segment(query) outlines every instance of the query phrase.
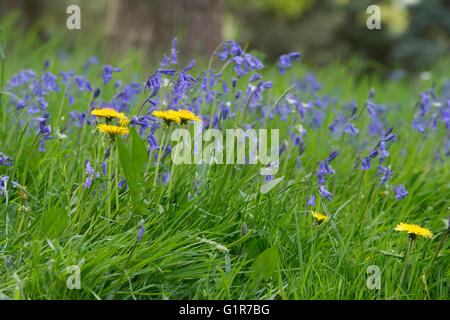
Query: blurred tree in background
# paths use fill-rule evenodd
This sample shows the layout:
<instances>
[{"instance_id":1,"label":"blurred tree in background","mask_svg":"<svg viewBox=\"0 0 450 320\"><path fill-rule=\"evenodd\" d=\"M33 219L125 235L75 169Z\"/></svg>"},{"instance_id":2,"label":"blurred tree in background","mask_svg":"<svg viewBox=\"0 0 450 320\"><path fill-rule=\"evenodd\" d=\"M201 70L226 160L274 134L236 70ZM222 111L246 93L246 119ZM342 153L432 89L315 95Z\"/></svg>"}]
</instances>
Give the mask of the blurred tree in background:
<instances>
[{"instance_id":1,"label":"blurred tree in background","mask_svg":"<svg viewBox=\"0 0 450 320\"><path fill-rule=\"evenodd\" d=\"M238 0L231 0L227 2L229 10L239 26L239 40L250 43L252 47L265 52L270 60L274 60L282 54L294 50L301 51L307 61L317 64L326 64L339 58L346 59L358 54L378 61L388 66L400 66L414 70L424 68L449 52L450 34L450 1L428 0L387 0L383 1L365 0L352 1L348 0L307 0L303 1L251 0L245 2ZM366 11L367 7L373 4L379 5L381 9L381 30L369 30L366 26L366 19L370 16Z\"/></svg>"},{"instance_id":2,"label":"blurred tree in background","mask_svg":"<svg viewBox=\"0 0 450 320\"><path fill-rule=\"evenodd\" d=\"M69 4L79 4L82 15L82 33L84 37L102 35L101 45L114 53L124 52L131 48L138 48L152 60L160 57L162 51L167 51L174 36L178 37L180 50L187 59L196 56L209 57L222 39L234 39L264 53L267 61L276 61L281 54L299 50L309 64L323 65L340 59L345 60L356 55L369 58L390 68L399 67L415 70L422 70L440 58L448 55L450 39L450 1L439 0L240 0L73 0L0 0L0 17L7 15L15 9L21 12L18 28L28 28L39 25L39 36L44 42L56 32L65 29L66 9ZM381 30L370 30L366 27L367 7L374 4L381 7Z\"/></svg>"}]
</instances>

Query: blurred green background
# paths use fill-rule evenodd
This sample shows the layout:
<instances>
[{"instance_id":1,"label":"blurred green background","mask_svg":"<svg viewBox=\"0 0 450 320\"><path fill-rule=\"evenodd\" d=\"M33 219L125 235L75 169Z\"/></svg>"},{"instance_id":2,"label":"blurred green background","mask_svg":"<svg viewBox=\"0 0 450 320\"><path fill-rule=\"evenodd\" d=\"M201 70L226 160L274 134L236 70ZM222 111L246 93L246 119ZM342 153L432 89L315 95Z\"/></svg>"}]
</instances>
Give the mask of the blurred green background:
<instances>
[{"instance_id":1,"label":"blurred green background","mask_svg":"<svg viewBox=\"0 0 450 320\"><path fill-rule=\"evenodd\" d=\"M161 58L161 54L169 49L173 38L177 36L180 42L182 59L186 61L194 57L209 57L222 39L234 39L247 46L249 50L257 50L264 56L265 62L275 62L280 55L292 51L302 51L304 61L311 65L321 66L332 62L346 60L357 56L389 70L396 69L412 71L423 71L448 56L450 39L450 1L430 0L263 0L84 0L0 0L0 24L14 25L14 34L6 36L11 42L20 41L32 32L35 43L46 43L59 36L62 40L58 45L61 52L67 53L74 52L75 46L82 46L91 51L95 50L97 55L122 55L136 50L151 64ZM70 30L66 29L67 7L75 3L81 8L81 30ZM374 4L381 8L381 30L369 30L366 26L366 20L371 15L366 12L367 7Z\"/></svg>"}]
</instances>

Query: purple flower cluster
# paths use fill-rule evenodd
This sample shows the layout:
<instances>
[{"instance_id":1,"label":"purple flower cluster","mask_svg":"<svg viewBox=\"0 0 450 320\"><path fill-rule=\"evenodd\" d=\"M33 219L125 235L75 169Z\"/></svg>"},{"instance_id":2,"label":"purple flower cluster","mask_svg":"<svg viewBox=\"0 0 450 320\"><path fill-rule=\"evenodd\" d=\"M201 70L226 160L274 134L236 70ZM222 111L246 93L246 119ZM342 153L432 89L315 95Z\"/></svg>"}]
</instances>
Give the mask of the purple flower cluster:
<instances>
[{"instance_id":1,"label":"purple flower cluster","mask_svg":"<svg viewBox=\"0 0 450 320\"><path fill-rule=\"evenodd\" d=\"M288 54L282 55L280 57L278 63L279 69L280 67L279 74L284 74L286 73L285 69L286 69L291 66L292 66L292 61L299 61L301 56L301 53L299 52L293 52Z\"/></svg>"},{"instance_id":2,"label":"purple flower cluster","mask_svg":"<svg viewBox=\"0 0 450 320\"><path fill-rule=\"evenodd\" d=\"M105 154L104 159L97 164L95 168L91 165L88 159L85 160L85 181L82 186L86 189L91 188L95 180L101 178L102 175L105 178L100 180L100 184L106 178L106 182L103 187L103 190L106 190L108 185L108 180L107 165L104 161L109 158L110 152L110 148L108 148ZM119 176L120 180L117 187L120 191L125 185L127 190L128 188L125 178ZM96 194L97 190L96 188L93 192L93 196L97 195ZM97 171L97 167L101 166L100 167L99 171ZM111 178L114 179L114 177Z\"/></svg>"},{"instance_id":3,"label":"purple flower cluster","mask_svg":"<svg viewBox=\"0 0 450 320\"><path fill-rule=\"evenodd\" d=\"M12 159L4 154L0 152L0 165L7 166L12 166L13 164Z\"/></svg>"},{"instance_id":4,"label":"purple flower cluster","mask_svg":"<svg viewBox=\"0 0 450 320\"><path fill-rule=\"evenodd\" d=\"M8 184L9 178L8 176L0 176L0 195L3 195L8 192L7 191L6 189Z\"/></svg>"},{"instance_id":5,"label":"purple flower cluster","mask_svg":"<svg viewBox=\"0 0 450 320\"><path fill-rule=\"evenodd\" d=\"M326 189L325 186L326 180L323 178L327 175L332 175L334 172L330 164L339 154L338 150L333 150L328 156L328 157L318 162L319 169L314 172L316 175L318 180L317 183L319 186L319 192L320 196L324 199L330 200L334 195ZM316 198L314 192L313 192L307 204L312 207L315 207L315 202Z\"/></svg>"}]
</instances>

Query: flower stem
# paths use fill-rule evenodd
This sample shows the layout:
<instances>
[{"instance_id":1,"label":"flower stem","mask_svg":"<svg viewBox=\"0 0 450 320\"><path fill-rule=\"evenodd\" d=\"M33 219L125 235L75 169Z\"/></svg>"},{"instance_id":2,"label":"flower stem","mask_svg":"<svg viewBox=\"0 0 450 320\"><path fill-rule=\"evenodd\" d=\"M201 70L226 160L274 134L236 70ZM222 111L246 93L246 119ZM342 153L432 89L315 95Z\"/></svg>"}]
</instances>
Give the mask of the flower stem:
<instances>
[{"instance_id":1,"label":"flower stem","mask_svg":"<svg viewBox=\"0 0 450 320\"><path fill-rule=\"evenodd\" d=\"M116 147L115 150L112 150L113 153L114 151L115 159L115 165L114 163L115 169L115 183L114 185L116 197L116 213L118 212L119 208L119 191L118 187L119 183L119 176L118 155L118 147ZM113 149L115 148L111 148Z\"/></svg>"},{"instance_id":2,"label":"flower stem","mask_svg":"<svg viewBox=\"0 0 450 320\"><path fill-rule=\"evenodd\" d=\"M425 274L423 275L428 276L430 271L434 264L443 245L444 244L449 232L450 228L450 227L447 227L447 229L439 244L437 249L434 255L430 264L426 270Z\"/></svg>"},{"instance_id":3,"label":"flower stem","mask_svg":"<svg viewBox=\"0 0 450 320\"><path fill-rule=\"evenodd\" d=\"M108 166L108 186L107 190L108 190L107 194L108 198L107 207L108 218L111 218L111 202L112 184L113 184L112 179L112 169L113 163L112 156L111 154ZM111 151L113 152L112 149Z\"/></svg>"},{"instance_id":4,"label":"flower stem","mask_svg":"<svg viewBox=\"0 0 450 320\"><path fill-rule=\"evenodd\" d=\"M411 254L414 242L414 240L411 236L409 240L409 245L407 255L405 259L405 260L402 272L400 279L399 286L397 290L396 299L397 301L399 298L399 292L404 280L406 269L410 255Z\"/></svg>"},{"instance_id":5,"label":"flower stem","mask_svg":"<svg viewBox=\"0 0 450 320\"><path fill-rule=\"evenodd\" d=\"M129 255L125 265L122 271L121 275L119 279L113 295L112 298L113 301L115 299L124 275L126 271L131 258L136 248L138 243L139 243L139 239L137 239Z\"/></svg>"},{"instance_id":6,"label":"flower stem","mask_svg":"<svg viewBox=\"0 0 450 320\"><path fill-rule=\"evenodd\" d=\"M170 197L173 184L175 178L174 173L174 169L175 163L174 158L180 156L177 149L180 142L181 135L179 135L177 141L177 143L175 147L172 152L175 152L174 156L172 159L172 163L169 180L168 194L168 198ZM186 130L186 128L182 127L182 129ZM183 145L183 149L184 151L184 147ZM184 140L183 141L184 143Z\"/></svg>"},{"instance_id":7,"label":"flower stem","mask_svg":"<svg viewBox=\"0 0 450 320\"><path fill-rule=\"evenodd\" d=\"M163 134L161 139L159 151L155 170L155 174L154 178L153 187L155 187L157 182L158 175L160 162L161 158L162 152L164 145L166 134L166 128L164 125L163 130Z\"/></svg>"}]
</instances>

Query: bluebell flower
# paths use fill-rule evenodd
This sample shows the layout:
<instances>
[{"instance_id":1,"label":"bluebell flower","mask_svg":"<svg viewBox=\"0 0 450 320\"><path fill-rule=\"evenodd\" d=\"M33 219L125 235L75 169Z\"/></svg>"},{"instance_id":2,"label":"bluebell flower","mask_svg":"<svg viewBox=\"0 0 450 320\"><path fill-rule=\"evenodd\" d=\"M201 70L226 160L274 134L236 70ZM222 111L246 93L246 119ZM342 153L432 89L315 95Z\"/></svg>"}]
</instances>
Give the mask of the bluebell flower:
<instances>
[{"instance_id":1,"label":"bluebell flower","mask_svg":"<svg viewBox=\"0 0 450 320\"><path fill-rule=\"evenodd\" d=\"M235 88L237 84L238 79L234 77L232 77L232 87Z\"/></svg>"},{"instance_id":2,"label":"bluebell flower","mask_svg":"<svg viewBox=\"0 0 450 320\"><path fill-rule=\"evenodd\" d=\"M417 119L413 119L412 126L412 128L423 134L425 137L425 131L422 125L420 125Z\"/></svg>"},{"instance_id":3,"label":"bluebell flower","mask_svg":"<svg viewBox=\"0 0 450 320\"><path fill-rule=\"evenodd\" d=\"M94 91L93 95L93 99L95 99L99 96L101 91L100 88L96 88Z\"/></svg>"},{"instance_id":4,"label":"bluebell flower","mask_svg":"<svg viewBox=\"0 0 450 320\"><path fill-rule=\"evenodd\" d=\"M122 189L123 186L126 186L126 189L128 189L127 181L121 176L119 176L121 179L119 183L118 182L118 187L117 187L119 190Z\"/></svg>"},{"instance_id":5,"label":"bluebell flower","mask_svg":"<svg viewBox=\"0 0 450 320\"><path fill-rule=\"evenodd\" d=\"M174 75L178 72L174 69L159 69L155 72L158 73L159 73L167 75Z\"/></svg>"},{"instance_id":6,"label":"bluebell flower","mask_svg":"<svg viewBox=\"0 0 450 320\"><path fill-rule=\"evenodd\" d=\"M384 142L388 142L395 139L398 135L396 134L389 133L385 135L386 136L382 138L381 141Z\"/></svg>"},{"instance_id":7,"label":"bluebell flower","mask_svg":"<svg viewBox=\"0 0 450 320\"><path fill-rule=\"evenodd\" d=\"M7 166L12 166L13 164L13 162L12 162L10 157L8 157L2 153L0 151L0 165Z\"/></svg>"},{"instance_id":8,"label":"bluebell flower","mask_svg":"<svg viewBox=\"0 0 450 320\"><path fill-rule=\"evenodd\" d=\"M249 73L251 71L258 69L262 69L264 66L261 62L260 60L248 53L246 53L241 56L236 56L231 59L232 62L234 62L234 70L237 74L238 78L244 75Z\"/></svg>"},{"instance_id":9,"label":"bluebell flower","mask_svg":"<svg viewBox=\"0 0 450 320\"><path fill-rule=\"evenodd\" d=\"M319 91L322 87L322 86L318 81L314 74L310 72L309 71L301 81L294 81L294 83L301 92L305 93L309 92L309 93L313 94L317 91Z\"/></svg>"},{"instance_id":10,"label":"bluebell flower","mask_svg":"<svg viewBox=\"0 0 450 320\"><path fill-rule=\"evenodd\" d=\"M330 201L333 196L333 194L332 194L327 190L325 188L322 184L319 188L319 192L322 198L326 198Z\"/></svg>"},{"instance_id":11,"label":"bluebell flower","mask_svg":"<svg viewBox=\"0 0 450 320\"><path fill-rule=\"evenodd\" d=\"M76 101L75 100L72 95L71 95L68 93L66 93L66 97L67 97L69 101L69 105L71 105L75 104Z\"/></svg>"},{"instance_id":12,"label":"bluebell flower","mask_svg":"<svg viewBox=\"0 0 450 320\"><path fill-rule=\"evenodd\" d=\"M86 159L85 162L85 173L87 176L83 185L84 188L90 188L92 184L94 178L98 178L100 175L97 171L96 173L94 169L90 164L90 163L88 159Z\"/></svg>"},{"instance_id":13,"label":"bluebell flower","mask_svg":"<svg viewBox=\"0 0 450 320\"><path fill-rule=\"evenodd\" d=\"M316 202L316 198L314 194L315 193L311 194L311 196L308 202L307 203L309 206L314 207L316 206L315 200Z\"/></svg>"},{"instance_id":14,"label":"bluebell flower","mask_svg":"<svg viewBox=\"0 0 450 320\"><path fill-rule=\"evenodd\" d=\"M7 193L7 192L6 188L8 184L9 178L8 176L0 176L0 195L2 195L6 193Z\"/></svg>"},{"instance_id":15,"label":"bluebell flower","mask_svg":"<svg viewBox=\"0 0 450 320\"><path fill-rule=\"evenodd\" d=\"M169 65L169 58L166 54L165 56L164 54L163 59L160 63L160 66L167 68Z\"/></svg>"},{"instance_id":16,"label":"bluebell flower","mask_svg":"<svg viewBox=\"0 0 450 320\"><path fill-rule=\"evenodd\" d=\"M172 42L171 55L170 65L171 64L177 64L178 62L177 56L179 51L176 48L178 44L178 42L177 38L174 38Z\"/></svg>"},{"instance_id":17,"label":"bluebell flower","mask_svg":"<svg viewBox=\"0 0 450 320\"><path fill-rule=\"evenodd\" d=\"M330 162L334 160L339 154L339 152L335 150L335 151L330 152L330 153L327 159L325 160L328 162Z\"/></svg>"},{"instance_id":18,"label":"bluebell flower","mask_svg":"<svg viewBox=\"0 0 450 320\"><path fill-rule=\"evenodd\" d=\"M359 130L355 128L353 124L349 121L347 123L346 129L344 131L347 133L354 134L354 135L358 134Z\"/></svg>"},{"instance_id":19,"label":"bluebell flower","mask_svg":"<svg viewBox=\"0 0 450 320\"><path fill-rule=\"evenodd\" d=\"M13 75L12 79L7 84L8 86L15 87L20 86L27 83L31 83L35 82L37 78L36 74L33 70L29 69L27 70L22 70L17 73L18 74Z\"/></svg>"},{"instance_id":20,"label":"bluebell flower","mask_svg":"<svg viewBox=\"0 0 450 320\"><path fill-rule=\"evenodd\" d=\"M226 94L230 92L230 90L225 81L221 81L222 83L222 88L223 94Z\"/></svg>"},{"instance_id":21,"label":"bluebell flower","mask_svg":"<svg viewBox=\"0 0 450 320\"><path fill-rule=\"evenodd\" d=\"M138 228L137 242L138 241L140 241L141 240L143 236L145 231L145 227L144 225L140 225Z\"/></svg>"},{"instance_id":22,"label":"bluebell flower","mask_svg":"<svg viewBox=\"0 0 450 320\"><path fill-rule=\"evenodd\" d=\"M344 105L343 105L342 109L345 110L350 111L350 118L353 118L357 112L358 110L357 103L354 101L349 101L349 102Z\"/></svg>"},{"instance_id":23,"label":"bluebell flower","mask_svg":"<svg viewBox=\"0 0 450 320\"><path fill-rule=\"evenodd\" d=\"M368 157L364 157L361 159L362 163L362 170L367 170L371 168L370 158Z\"/></svg>"},{"instance_id":24,"label":"bluebell flower","mask_svg":"<svg viewBox=\"0 0 450 320\"><path fill-rule=\"evenodd\" d=\"M108 146L107 150L105 152L104 156L103 161L107 160L110 156L111 152L111 146Z\"/></svg>"},{"instance_id":25,"label":"bluebell flower","mask_svg":"<svg viewBox=\"0 0 450 320\"><path fill-rule=\"evenodd\" d=\"M51 127L49 126L45 126L46 122L48 121L47 117L39 117L35 119L38 120L39 124L40 131L39 132L44 135L46 135L50 134L51 131Z\"/></svg>"},{"instance_id":26,"label":"bluebell flower","mask_svg":"<svg viewBox=\"0 0 450 320\"><path fill-rule=\"evenodd\" d=\"M333 174L334 172L333 170L327 161L323 160L319 162L319 172L322 174Z\"/></svg>"},{"instance_id":27,"label":"bluebell flower","mask_svg":"<svg viewBox=\"0 0 450 320\"><path fill-rule=\"evenodd\" d=\"M184 69L185 73L186 72L190 70L196 65L196 61L195 60L191 60L188 64Z\"/></svg>"},{"instance_id":28,"label":"bluebell flower","mask_svg":"<svg viewBox=\"0 0 450 320\"><path fill-rule=\"evenodd\" d=\"M58 74L62 77L62 81L60 81L64 84L67 84L70 79L74 76L76 72L75 71L71 71L65 72L62 71Z\"/></svg>"},{"instance_id":29,"label":"bluebell flower","mask_svg":"<svg viewBox=\"0 0 450 320\"><path fill-rule=\"evenodd\" d=\"M380 162L382 163L389 155L389 153L386 148L386 144L384 142L380 142L379 146L380 156Z\"/></svg>"},{"instance_id":30,"label":"bluebell flower","mask_svg":"<svg viewBox=\"0 0 450 320\"><path fill-rule=\"evenodd\" d=\"M88 61L89 64L95 64L95 65L99 64L99 59L97 57L93 56L91 56Z\"/></svg>"},{"instance_id":31,"label":"bluebell flower","mask_svg":"<svg viewBox=\"0 0 450 320\"><path fill-rule=\"evenodd\" d=\"M102 174L105 176L109 175L107 173L107 167L105 162L103 160L101 163Z\"/></svg>"},{"instance_id":32,"label":"bluebell flower","mask_svg":"<svg viewBox=\"0 0 450 320\"><path fill-rule=\"evenodd\" d=\"M325 114L321 110L317 110L314 112L314 116L312 120L312 126L315 127L320 127L322 124L324 120Z\"/></svg>"},{"instance_id":33,"label":"bluebell flower","mask_svg":"<svg viewBox=\"0 0 450 320\"><path fill-rule=\"evenodd\" d=\"M408 193L405 188L403 184L398 185L400 186L394 186L393 188L396 194L395 199L399 199L399 200L404 198Z\"/></svg>"},{"instance_id":34,"label":"bluebell flower","mask_svg":"<svg viewBox=\"0 0 450 320\"><path fill-rule=\"evenodd\" d=\"M232 40L230 42L229 40L230 48L230 52L232 55L236 55L239 56L243 54L244 53L240 45L236 42Z\"/></svg>"},{"instance_id":35,"label":"bluebell flower","mask_svg":"<svg viewBox=\"0 0 450 320\"><path fill-rule=\"evenodd\" d=\"M299 52L292 52L292 53L281 55L279 59L278 65L280 69L279 72L280 74L284 74L287 72L284 70L292 65L292 61L299 61L301 56L301 53Z\"/></svg>"},{"instance_id":36,"label":"bluebell flower","mask_svg":"<svg viewBox=\"0 0 450 320\"><path fill-rule=\"evenodd\" d=\"M106 84L111 80L112 80L112 73L115 72L120 72L121 70L120 68L116 68L111 66L112 65L105 65L102 67L103 73L101 73L101 74L103 81L104 86Z\"/></svg>"},{"instance_id":37,"label":"bluebell flower","mask_svg":"<svg viewBox=\"0 0 450 320\"><path fill-rule=\"evenodd\" d=\"M82 91L92 91L93 89L91 84L87 78L80 76L76 76L75 79L76 82L79 90Z\"/></svg>"},{"instance_id":38,"label":"bluebell flower","mask_svg":"<svg viewBox=\"0 0 450 320\"><path fill-rule=\"evenodd\" d=\"M248 82L250 83L258 80L261 79L261 75L259 75L256 71L250 78Z\"/></svg>"},{"instance_id":39,"label":"bluebell flower","mask_svg":"<svg viewBox=\"0 0 450 320\"><path fill-rule=\"evenodd\" d=\"M379 171L378 174L382 174L382 176L380 180L380 184L382 184L388 181L391 177L393 173L392 169L391 171L391 166L384 167L382 166L378 166Z\"/></svg>"},{"instance_id":40,"label":"bluebell flower","mask_svg":"<svg viewBox=\"0 0 450 320\"><path fill-rule=\"evenodd\" d=\"M301 161L300 156L297 156L296 161L297 165L297 169L300 170L301 170Z\"/></svg>"},{"instance_id":41,"label":"bluebell flower","mask_svg":"<svg viewBox=\"0 0 450 320\"><path fill-rule=\"evenodd\" d=\"M379 155L379 150L377 149L375 149L370 152L368 157L373 159L373 158L377 157L378 153Z\"/></svg>"},{"instance_id":42,"label":"bluebell flower","mask_svg":"<svg viewBox=\"0 0 450 320\"><path fill-rule=\"evenodd\" d=\"M166 172L162 173L157 179L157 183L158 182L165 186L169 182L170 178L170 172Z\"/></svg>"},{"instance_id":43,"label":"bluebell flower","mask_svg":"<svg viewBox=\"0 0 450 320\"><path fill-rule=\"evenodd\" d=\"M366 108L368 111L370 115L370 116L375 117L377 114L376 109L377 111L377 106L372 102L368 100L367 102L366 100Z\"/></svg>"},{"instance_id":44,"label":"bluebell flower","mask_svg":"<svg viewBox=\"0 0 450 320\"><path fill-rule=\"evenodd\" d=\"M43 152L48 151L45 148L45 141L46 141L51 139L50 134L50 133L47 135L45 135L41 137L40 145L39 148L39 152Z\"/></svg>"},{"instance_id":45,"label":"bluebell flower","mask_svg":"<svg viewBox=\"0 0 450 320\"><path fill-rule=\"evenodd\" d=\"M45 72L47 73L42 74L41 78L41 82L45 90L57 92L61 91L60 90L57 81L57 77L50 72Z\"/></svg>"},{"instance_id":46,"label":"bluebell flower","mask_svg":"<svg viewBox=\"0 0 450 320\"><path fill-rule=\"evenodd\" d=\"M214 54L218 56L221 61L225 61L229 59L230 54L227 43L225 41L222 46L222 51L220 52L215 52Z\"/></svg>"},{"instance_id":47,"label":"bluebell flower","mask_svg":"<svg viewBox=\"0 0 450 320\"><path fill-rule=\"evenodd\" d=\"M317 171L316 170L316 175L318 179L317 184L322 185L326 183L325 179L323 178L323 174Z\"/></svg>"},{"instance_id":48,"label":"bluebell flower","mask_svg":"<svg viewBox=\"0 0 450 320\"><path fill-rule=\"evenodd\" d=\"M50 63L50 60L48 59L46 60L45 60L43 68L43 71L45 71L48 67Z\"/></svg>"}]
</instances>

